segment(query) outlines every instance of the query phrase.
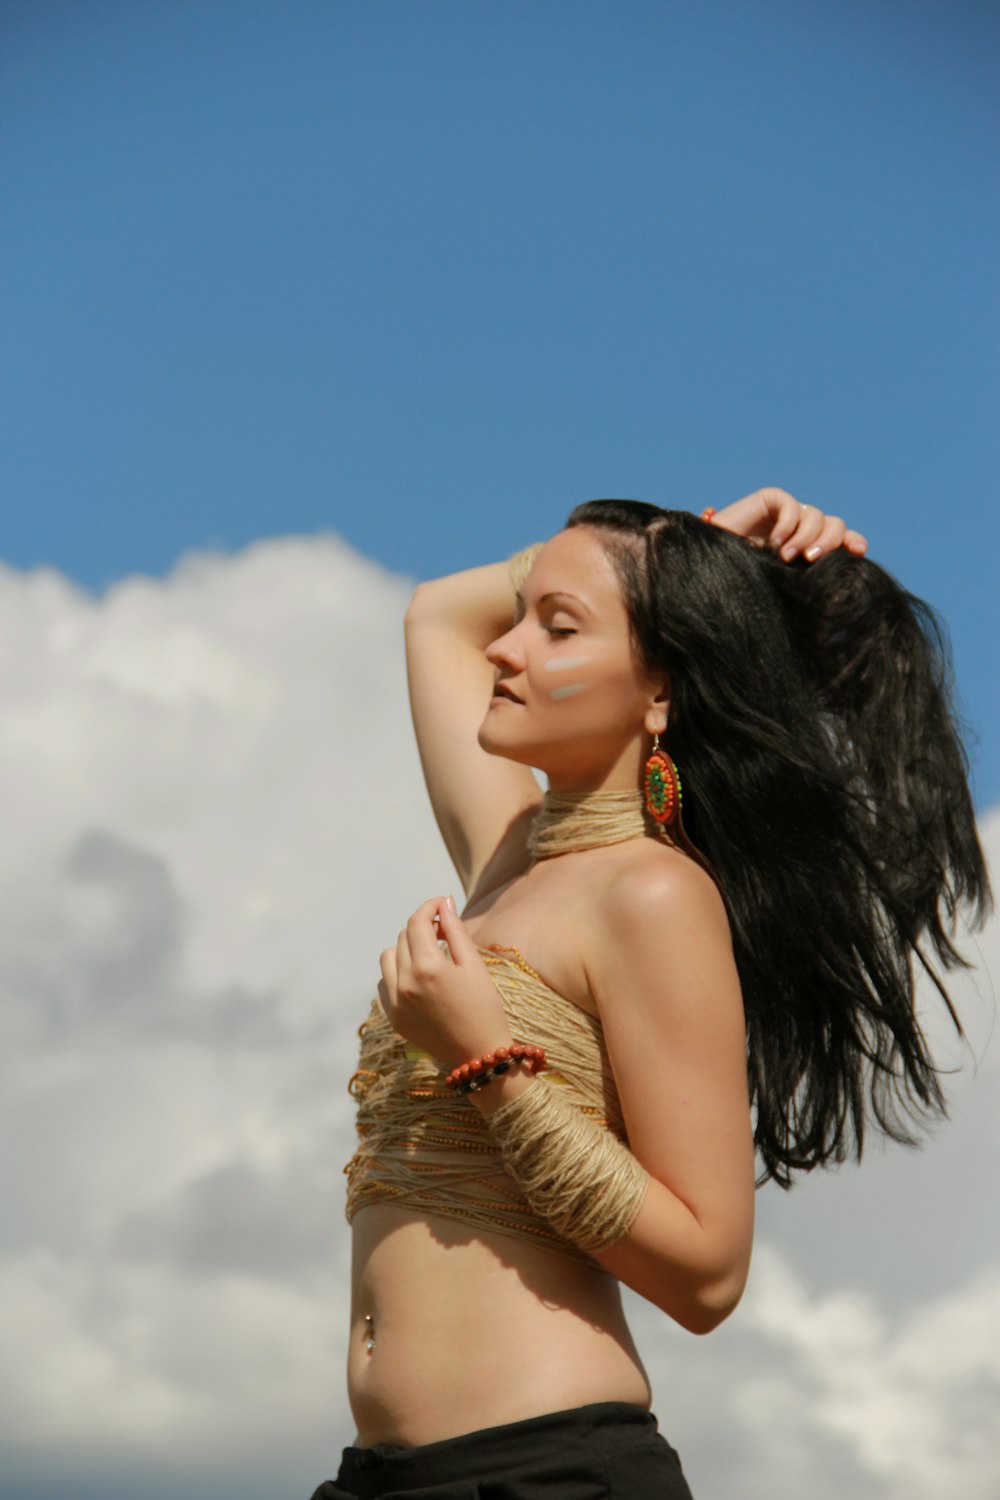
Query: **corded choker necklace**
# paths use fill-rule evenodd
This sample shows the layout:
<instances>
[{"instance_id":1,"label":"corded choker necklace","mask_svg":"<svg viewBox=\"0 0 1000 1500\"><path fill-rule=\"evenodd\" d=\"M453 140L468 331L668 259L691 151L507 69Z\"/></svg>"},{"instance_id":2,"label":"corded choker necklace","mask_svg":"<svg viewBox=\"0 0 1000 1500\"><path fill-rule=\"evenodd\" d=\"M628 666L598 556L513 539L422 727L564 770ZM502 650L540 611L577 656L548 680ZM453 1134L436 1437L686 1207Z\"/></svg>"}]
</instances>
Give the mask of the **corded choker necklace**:
<instances>
[{"instance_id":1,"label":"corded choker necklace","mask_svg":"<svg viewBox=\"0 0 1000 1500\"><path fill-rule=\"evenodd\" d=\"M658 825L645 812L643 793L638 788L618 791L596 791L576 793L546 791L531 826L528 838L528 850L533 860L541 860L555 855L598 847L652 834L659 837Z\"/></svg>"}]
</instances>

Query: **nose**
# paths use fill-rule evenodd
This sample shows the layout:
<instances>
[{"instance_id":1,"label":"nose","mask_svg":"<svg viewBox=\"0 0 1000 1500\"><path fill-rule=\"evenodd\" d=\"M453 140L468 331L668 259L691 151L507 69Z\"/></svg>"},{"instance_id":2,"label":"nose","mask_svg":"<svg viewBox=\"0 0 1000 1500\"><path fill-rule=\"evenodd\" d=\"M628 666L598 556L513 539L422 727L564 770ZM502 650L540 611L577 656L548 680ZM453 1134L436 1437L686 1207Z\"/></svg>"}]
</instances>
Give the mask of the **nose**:
<instances>
[{"instance_id":1,"label":"nose","mask_svg":"<svg viewBox=\"0 0 1000 1500\"><path fill-rule=\"evenodd\" d=\"M490 664L499 668L506 666L518 670L523 669L523 656L520 649L519 625L515 624L502 635L489 644L485 649L485 655Z\"/></svg>"}]
</instances>

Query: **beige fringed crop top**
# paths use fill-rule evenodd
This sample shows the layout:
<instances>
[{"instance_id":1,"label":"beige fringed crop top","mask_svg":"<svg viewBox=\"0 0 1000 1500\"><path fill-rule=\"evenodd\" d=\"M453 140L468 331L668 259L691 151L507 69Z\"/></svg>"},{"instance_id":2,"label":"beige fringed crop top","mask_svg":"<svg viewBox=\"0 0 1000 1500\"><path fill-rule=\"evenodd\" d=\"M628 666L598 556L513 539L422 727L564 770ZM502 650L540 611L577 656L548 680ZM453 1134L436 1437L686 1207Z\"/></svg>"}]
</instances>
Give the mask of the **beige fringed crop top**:
<instances>
[{"instance_id":1,"label":"beige fringed crop top","mask_svg":"<svg viewBox=\"0 0 1000 1500\"><path fill-rule=\"evenodd\" d=\"M348 1220L369 1203L389 1203L441 1215L532 1242L585 1263L595 1263L533 1211L507 1171L485 1121L471 1101L448 1090L436 1061L393 1032L377 999L360 1031L362 1041L359 1066L348 1087L357 1104L358 1149L344 1170L348 1179L346 1210ZM514 948L495 945L478 948L501 996L513 1038L543 1045L548 1059L547 1084L565 1091L565 1098L627 1143L620 1105L605 1046L600 1022L554 991Z\"/></svg>"}]
</instances>

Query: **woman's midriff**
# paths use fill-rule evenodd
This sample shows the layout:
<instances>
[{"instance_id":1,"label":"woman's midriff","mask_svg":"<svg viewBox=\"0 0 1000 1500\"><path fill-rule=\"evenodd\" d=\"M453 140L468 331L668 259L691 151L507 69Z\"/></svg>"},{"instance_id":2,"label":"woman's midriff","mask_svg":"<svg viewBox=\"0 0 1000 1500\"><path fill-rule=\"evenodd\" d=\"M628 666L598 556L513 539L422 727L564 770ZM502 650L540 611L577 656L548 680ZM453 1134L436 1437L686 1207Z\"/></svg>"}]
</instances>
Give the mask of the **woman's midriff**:
<instances>
[{"instance_id":1,"label":"woman's midriff","mask_svg":"<svg viewBox=\"0 0 1000 1500\"><path fill-rule=\"evenodd\" d=\"M600 1270L513 1238L472 1228L449 1218L371 1204L354 1217L351 1327L348 1358L348 1392L361 1446L385 1441L416 1445L591 1402L618 1400L649 1406L651 1389L624 1317L617 1280Z\"/></svg>"}]
</instances>

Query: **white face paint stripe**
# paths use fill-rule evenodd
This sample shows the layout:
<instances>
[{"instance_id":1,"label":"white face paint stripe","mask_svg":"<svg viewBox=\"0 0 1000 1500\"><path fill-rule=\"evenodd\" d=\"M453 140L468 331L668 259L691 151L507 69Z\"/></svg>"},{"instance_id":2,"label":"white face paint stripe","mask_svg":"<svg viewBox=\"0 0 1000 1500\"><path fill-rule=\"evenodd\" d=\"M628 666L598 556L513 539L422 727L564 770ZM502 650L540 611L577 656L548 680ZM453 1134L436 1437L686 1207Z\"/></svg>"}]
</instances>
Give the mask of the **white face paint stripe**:
<instances>
[{"instance_id":1,"label":"white face paint stripe","mask_svg":"<svg viewBox=\"0 0 1000 1500\"><path fill-rule=\"evenodd\" d=\"M550 671L559 671L571 669L583 666L589 664L590 658L567 658L549 660L544 663L545 670Z\"/></svg>"},{"instance_id":2,"label":"white face paint stripe","mask_svg":"<svg viewBox=\"0 0 1000 1500\"><path fill-rule=\"evenodd\" d=\"M578 683L558 687L550 691L549 695L551 699L556 700L562 699L578 693L583 690L584 684Z\"/></svg>"}]
</instances>

